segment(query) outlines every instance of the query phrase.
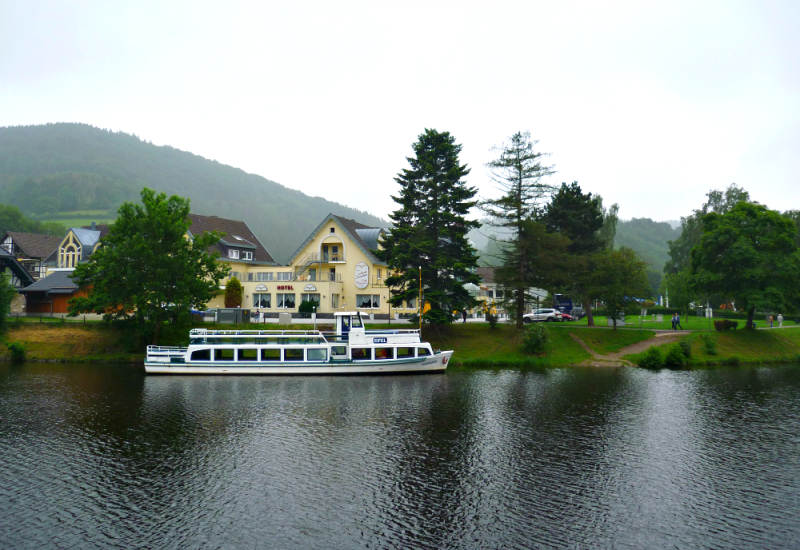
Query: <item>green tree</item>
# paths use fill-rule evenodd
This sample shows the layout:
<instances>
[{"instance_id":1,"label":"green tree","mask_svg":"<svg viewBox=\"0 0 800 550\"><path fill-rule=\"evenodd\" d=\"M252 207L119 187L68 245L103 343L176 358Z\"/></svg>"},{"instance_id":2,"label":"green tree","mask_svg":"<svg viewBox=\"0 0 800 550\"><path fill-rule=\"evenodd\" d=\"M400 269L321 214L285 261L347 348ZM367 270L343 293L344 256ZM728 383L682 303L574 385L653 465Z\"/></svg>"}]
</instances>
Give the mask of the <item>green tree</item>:
<instances>
[{"instance_id":1,"label":"green tree","mask_svg":"<svg viewBox=\"0 0 800 550\"><path fill-rule=\"evenodd\" d=\"M16 289L12 286L9 275L5 272L0 274L0 333L4 333L7 328L7 322L11 307L11 302L17 295Z\"/></svg>"},{"instance_id":2,"label":"green tree","mask_svg":"<svg viewBox=\"0 0 800 550\"><path fill-rule=\"evenodd\" d=\"M693 285L691 276L687 269L674 274L668 272L662 282L660 289L661 294L668 295L671 306L677 307L683 311L688 315L690 304L698 300L699 296Z\"/></svg>"},{"instance_id":3,"label":"green tree","mask_svg":"<svg viewBox=\"0 0 800 550\"><path fill-rule=\"evenodd\" d=\"M509 245L504 254L505 264L495 270L495 281L504 289L504 296L501 303L521 322L524 305L537 302L537 296L530 290L540 288L551 288L566 282L567 272L569 239L560 234L547 232L544 224L531 220L526 220L522 225L518 239ZM520 302L520 296L524 296L524 301Z\"/></svg>"},{"instance_id":4,"label":"green tree","mask_svg":"<svg viewBox=\"0 0 800 550\"><path fill-rule=\"evenodd\" d=\"M514 314L517 328L523 328L523 315L527 305L533 298L531 291L534 279L542 280L541 274L536 274L537 266L530 261L528 254L537 248L536 244L541 242L541 236L526 235L526 229L533 227L529 222L534 218L539 204L553 191L553 187L542 180L554 172L552 167L543 165L541 160L548 155L534 150L537 141L531 141L529 132L517 132L503 146L493 148L499 156L487 164L491 179L504 194L500 198L481 202L481 208L491 219L490 225L503 228L510 237L499 244L499 259L503 269L499 269L500 283L504 289L504 303Z\"/></svg>"},{"instance_id":5,"label":"green tree","mask_svg":"<svg viewBox=\"0 0 800 550\"><path fill-rule=\"evenodd\" d=\"M613 205L608 214L603 208L601 197L583 192L576 181L569 185L562 183L561 187L546 207L541 219L549 231L559 233L572 241L568 248L571 259L562 266L569 274L568 292L583 305L589 326L594 326L591 304L592 296L590 292L591 285L589 279L593 269L593 256L607 247L609 243L613 244L614 229L603 232L605 220L611 225L616 226L617 205Z\"/></svg>"},{"instance_id":6,"label":"green tree","mask_svg":"<svg viewBox=\"0 0 800 550\"><path fill-rule=\"evenodd\" d=\"M224 304L226 308L240 308L242 304L243 292L243 288L240 282L236 277L233 277L227 282L224 297Z\"/></svg>"},{"instance_id":7,"label":"green tree","mask_svg":"<svg viewBox=\"0 0 800 550\"><path fill-rule=\"evenodd\" d=\"M188 318L191 307L203 309L206 303L218 293L220 282L229 271L229 266L216 262L216 256L206 251L222 237L216 232L186 238L190 225L188 200L177 196L168 197L145 188L141 192L142 206L126 202L119 208L118 217L89 261L78 265L72 277L78 287L87 292L86 296L72 299L69 304L70 315L86 312L103 313L106 320L131 323L140 339L145 340L149 336L153 344L158 344L162 324L169 319Z\"/></svg>"},{"instance_id":8,"label":"green tree","mask_svg":"<svg viewBox=\"0 0 800 550\"><path fill-rule=\"evenodd\" d=\"M401 206L391 216L394 226L391 232L384 240L382 250L375 251L376 255L387 264L392 275L385 280L391 291L390 303L397 307L403 301L417 297L419 285L419 269L421 268L424 300L430 304L430 310L422 316L429 323L450 323L454 320L453 311L462 311L475 305L476 301L462 285L469 283L480 283L475 271L477 264L477 254L465 236L471 228L480 226L478 222L468 220L464 217L476 203L473 199L477 190L466 185L464 178L469 172L467 166L459 163L459 154L462 148L449 133L426 129L413 146L415 156L407 158L411 168L402 170L395 179L401 186L400 193L392 199Z\"/></svg>"},{"instance_id":9,"label":"green tree","mask_svg":"<svg viewBox=\"0 0 800 550\"><path fill-rule=\"evenodd\" d=\"M800 210L791 210L783 213L784 216L791 219L795 224L797 231L795 238L795 242L798 247L800 247Z\"/></svg>"},{"instance_id":10,"label":"green tree","mask_svg":"<svg viewBox=\"0 0 800 550\"><path fill-rule=\"evenodd\" d=\"M699 243L691 252L693 283L699 291L712 294L716 293L735 300L736 306L745 309L749 315L747 327L751 327L756 309L764 311L787 304L796 298L800 282L800 252L795 241L797 230L794 221L761 205L739 201L728 213L709 212L702 219L702 235Z\"/></svg>"},{"instance_id":11,"label":"green tree","mask_svg":"<svg viewBox=\"0 0 800 550\"><path fill-rule=\"evenodd\" d=\"M26 233L33 233L60 236L66 235L67 228L61 224L54 222L42 222L26 218L17 206L0 204L0 236L9 231L16 231Z\"/></svg>"},{"instance_id":12,"label":"green tree","mask_svg":"<svg viewBox=\"0 0 800 550\"><path fill-rule=\"evenodd\" d=\"M692 215L681 218L681 234L675 241L668 241L670 258L664 267L665 273L677 273L682 270L689 270L691 263L691 250L700 243L701 236L703 232L702 225L702 220L705 215L711 212L722 214L729 212L740 202L750 202L750 193L732 183L725 191L711 190L706 195L708 199L699 210L695 210Z\"/></svg>"},{"instance_id":13,"label":"green tree","mask_svg":"<svg viewBox=\"0 0 800 550\"><path fill-rule=\"evenodd\" d=\"M646 273L646 264L631 248L622 247L618 250L605 250L594 256L593 269L589 278L590 292L597 296L601 297L606 304L607 315L614 320L613 329L617 328L616 321L624 312L627 305L634 302L636 297L640 297L648 293L649 284Z\"/></svg>"}]
</instances>

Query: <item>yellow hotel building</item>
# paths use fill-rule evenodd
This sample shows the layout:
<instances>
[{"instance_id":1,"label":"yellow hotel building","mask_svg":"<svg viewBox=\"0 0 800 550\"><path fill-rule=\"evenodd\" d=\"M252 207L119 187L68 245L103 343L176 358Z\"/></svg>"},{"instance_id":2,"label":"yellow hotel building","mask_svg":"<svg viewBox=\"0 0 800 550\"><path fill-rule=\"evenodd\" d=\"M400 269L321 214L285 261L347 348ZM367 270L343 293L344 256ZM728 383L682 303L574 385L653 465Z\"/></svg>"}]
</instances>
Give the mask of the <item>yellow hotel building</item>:
<instances>
[{"instance_id":1,"label":"yellow hotel building","mask_svg":"<svg viewBox=\"0 0 800 550\"><path fill-rule=\"evenodd\" d=\"M289 259L285 267L275 264L264 249L264 260L259 261L258 252L263 248L254 236L240 237L243 241L238 241L230 234L223 237L224 245L230 245L226 251L222 246L220 260L230 264L232 273L242 284L244 293L242 307L265 313L296 313L302 301L312 301L318 304L316 312L324 314L345 310L358 310L384 318L398 314L414 313L417 307L416 299L403 304L403 308L390 308L388 287L384 283L387 273L387 265L372 254L371 250L380 249L382 236L387 229L366 226L353 220L329 214ZM244 259L245 248L236 252L237 244L252 245L254 252ZM209 303L209 307L224 307L224 297L220 296Z\"/></svg>"}]
</instances>

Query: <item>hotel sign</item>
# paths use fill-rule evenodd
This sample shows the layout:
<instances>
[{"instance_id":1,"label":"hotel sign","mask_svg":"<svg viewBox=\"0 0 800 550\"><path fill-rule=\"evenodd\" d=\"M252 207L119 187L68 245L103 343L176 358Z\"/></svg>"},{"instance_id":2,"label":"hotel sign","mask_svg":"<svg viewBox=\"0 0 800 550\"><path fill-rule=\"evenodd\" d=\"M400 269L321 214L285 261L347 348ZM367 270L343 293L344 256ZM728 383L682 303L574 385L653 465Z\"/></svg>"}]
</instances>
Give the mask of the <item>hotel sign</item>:
<instances>
[{"instance_id":1,"label":"hotel sign","mask_svg":"<svg viewBox=\"0 0 800 550\"><path fill-rule=\"evenodd\" d=\"M367 264L363 262L359 262L355 267L355 286L359 289L363 289L367 287L369 282L369 268Z\"/></svg>"}]
</instances>

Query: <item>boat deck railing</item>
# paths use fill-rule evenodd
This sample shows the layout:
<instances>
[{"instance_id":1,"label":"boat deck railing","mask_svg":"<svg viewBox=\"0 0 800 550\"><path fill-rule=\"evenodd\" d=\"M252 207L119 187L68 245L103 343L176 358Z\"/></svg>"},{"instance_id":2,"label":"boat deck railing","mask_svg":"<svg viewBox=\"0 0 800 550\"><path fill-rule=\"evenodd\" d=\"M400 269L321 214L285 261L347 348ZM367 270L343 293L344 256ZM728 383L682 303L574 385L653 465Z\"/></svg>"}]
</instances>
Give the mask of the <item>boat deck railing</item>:
<instances>
[{"instance_id":1,"label":"boat deck railing","mask_svg":"<svg viewBox=\"0 0 800 550\"><path fill-rule=\"evenodd\" d=\"M190 337L195 336L246 336L250 337L255 336L322 336L323 332L316 330L219 330L197 329L190 329Z\"/></svg>"}]
</instances>

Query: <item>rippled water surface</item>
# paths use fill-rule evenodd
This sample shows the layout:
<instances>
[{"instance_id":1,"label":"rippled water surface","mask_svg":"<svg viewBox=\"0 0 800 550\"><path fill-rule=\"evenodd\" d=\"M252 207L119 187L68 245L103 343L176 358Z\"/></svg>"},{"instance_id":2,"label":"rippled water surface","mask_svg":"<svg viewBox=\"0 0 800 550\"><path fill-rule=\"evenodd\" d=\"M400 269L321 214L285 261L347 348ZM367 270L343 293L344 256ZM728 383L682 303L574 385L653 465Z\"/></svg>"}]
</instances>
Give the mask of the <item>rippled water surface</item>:
<instances>
[{"instance_id":1,"label":"rippled water surface","mask_svg":"<svg viewBox=\"0 0 800 550\"><path fill-rule=\"evenodd\" d=\"M800 548L800 366L653 373L631 369L573 369L451 372L443 375L357 377L145 377L139 366L0 364L0 548L473 548Z\"/></svg>"}]
</instances>

